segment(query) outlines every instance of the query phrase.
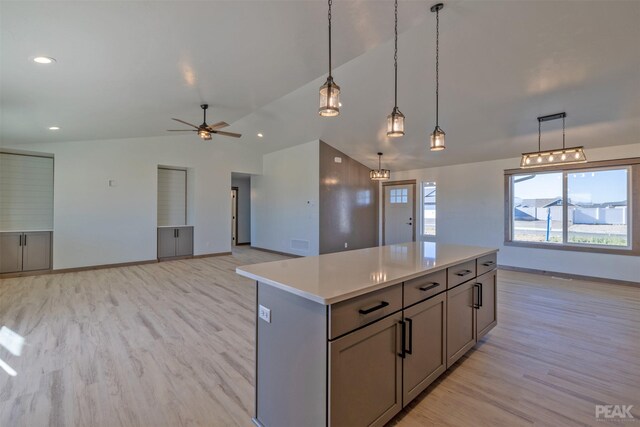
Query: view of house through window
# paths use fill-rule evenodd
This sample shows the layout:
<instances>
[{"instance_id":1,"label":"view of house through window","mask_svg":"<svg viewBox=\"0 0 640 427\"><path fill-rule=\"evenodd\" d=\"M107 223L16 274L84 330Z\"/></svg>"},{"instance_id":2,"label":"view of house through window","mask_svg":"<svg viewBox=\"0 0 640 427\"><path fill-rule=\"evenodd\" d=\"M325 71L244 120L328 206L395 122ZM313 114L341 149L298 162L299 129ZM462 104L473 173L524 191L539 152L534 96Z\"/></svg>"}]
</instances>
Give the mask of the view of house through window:
<instances>
[{"instance_id":1,"label":"view of house through window","mask_svg":"<svg viewBox=\"0 0 640 427\"><path fill-rule=\"evenodd\" d=\"M578 244L628 247L629 243L628 178L629 171L627 167L607 170L590 170L512 175L511 180L511 240L522 242L538 242L556 244ZM568 194L566 202L563 198L564 193ZM564 221L566 210L566 232Z\"/></svg>"},{"instance_id":2,"label":"view of house through window","mask_svg":"<svg viewBox=\"0 0 640 427\"><path fill-rule=\"evenodd\" d=\"M427 182L423 184L423 235L428 236L436 236L436 182Z\"/></svg>"}]
</instances>

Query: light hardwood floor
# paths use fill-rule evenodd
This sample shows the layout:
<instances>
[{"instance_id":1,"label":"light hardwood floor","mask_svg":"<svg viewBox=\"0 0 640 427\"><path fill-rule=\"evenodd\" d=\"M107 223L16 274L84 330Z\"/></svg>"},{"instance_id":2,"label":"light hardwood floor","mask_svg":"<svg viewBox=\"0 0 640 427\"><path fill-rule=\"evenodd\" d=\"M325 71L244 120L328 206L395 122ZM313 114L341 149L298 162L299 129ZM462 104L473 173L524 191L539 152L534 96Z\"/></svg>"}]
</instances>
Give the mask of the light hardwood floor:
<instances>
[{"instance_id":1,"label":"light hardwood floor","mask_svg":"<svg viewBox=\"0 0 640 427\"><path fill-rule=\"evenodd\" d=\"M175 261L138 266L0 280L0 323L26 337L26 348L19 358L0 348L0 357L18 371L17 377L10 377L0 370L0 426L250 426L253 412L254 314L255 293L252 282L234 274L235 266L285 258L277 255L239 247L233 256ZM443 425L447 426L604 425L595 419L595 404L634 404L633 415L640 420L640 288L554 279L535 275L502 271L499 275L499 324L488 336L390 423L399 426Z\"/></svg>"}]
</instances>

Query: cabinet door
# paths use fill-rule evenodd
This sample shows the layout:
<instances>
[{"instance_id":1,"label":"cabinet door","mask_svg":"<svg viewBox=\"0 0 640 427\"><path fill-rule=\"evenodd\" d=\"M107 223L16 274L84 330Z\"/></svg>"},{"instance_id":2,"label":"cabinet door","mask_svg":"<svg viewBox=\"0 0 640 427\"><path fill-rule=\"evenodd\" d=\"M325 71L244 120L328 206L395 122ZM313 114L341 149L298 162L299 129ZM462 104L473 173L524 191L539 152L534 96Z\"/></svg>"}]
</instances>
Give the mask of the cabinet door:
<instances>
[{"instance_id":1,"label":"cabinet door","mask_svg":"<svg viewBox=\"0 0 640 427\"><path fill-rule=\"evenodd\" d=\"M447 369L451 366L475 344L475 318L474 297L475 281L471 281L455 288L447 292Z\"/></svg>"},{"instance_id":2,"label":"cabinet door","mask_svg":"<svg viewBox=\"0 0 640 427\"><path fill-rule=\"evenodd\" d=\"M443 293L411 307L403 312L407 325L407 348L410 352L403 361L403 405L405 406L446 370L446 294Z\"/></svg>"},{"instance_id":3,"label":"cabinet door","mask_svg":"<svg viewBox=\"0 0 640 427\"><path fill-rule=\"evenodd\" d=\"M384 426L402 407L402 359L399 355L401 351L401 314L397 313L329 343L330 352L329 369L329 409L330 427Z\"/></svg>"},{"instance_id":4,"label":"cabinet door","mask_svg":"<svg viewBox=\"0 0 640 427\"><path fill-rule=\"evenodd\" d=\"M172 257L176 256L176 237L177 233L175 228L158 228L158 240L157 244L158 248L158 258L163 258Z\"/></svg>"},{"instance_id":5,"label":"cabinet door","mask_svg":"<svg viewBox=\"0 0 640 427\"><path fill-rule=\"evenodd\" d=\"M22 238L22 233L7 232L3 233L0 233L0 273L4 273L17 272L22 270L22 248L21 244Z\"/></svg>"},{"instance_id":6,"label":"cabinet door","mask_svg":"<svg viewBox=\"0 0 640 427\"><path fill-rule=\"evenodd\" d=\"M176 252L176 256L184 256L193 255L193 227L182 227L177 229Z\"/></svg>"},{"instance_id":7,"label":"cabinet door","mask_svg":"<svg viewBox=\"0 0 640 427\"><path fill-rule=\"evenodd\" d=\"M51 232L28 232L23 234L23 271L47 270L51 268Z\"/></svg>"},{"instance_id":8,"label":"cabinet door","mask_svg":"<svg viewBox=\"0 0 640 427\"><path fill-rule=\"evenodd\" d=\"M480 286L480 293L477 298L479 307L476 314L477 319L476 320L477 328L476 340L479 340L497 324L497 275L495 270L478 277L477 282Z\"/></svg>"}]
</instances>

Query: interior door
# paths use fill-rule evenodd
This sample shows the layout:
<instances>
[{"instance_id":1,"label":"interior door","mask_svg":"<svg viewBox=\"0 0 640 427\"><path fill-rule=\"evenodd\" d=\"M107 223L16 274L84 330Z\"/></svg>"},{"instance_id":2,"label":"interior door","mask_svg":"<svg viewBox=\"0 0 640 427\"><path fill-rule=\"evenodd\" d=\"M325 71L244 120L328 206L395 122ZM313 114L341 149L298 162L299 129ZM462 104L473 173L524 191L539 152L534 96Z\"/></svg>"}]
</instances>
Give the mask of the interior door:
<instances>
[{"instance_id":1,"label":"interior door","mask_svg":"<svg viewBox=\"0 0 640 427\"><path fill-rule=\"evenodd\" d=\"M47 270L51 268L51 232L29 232L23 234L23 239L22 243L23 247L23 271Z\"/></svg>"},{"instance_id":2,"label":"interior door","mask_svg":"<svg viewBox=\"0 0 640 427\"><path fill-rule=\"evenodd\" d=\"M238 197L238 189L234 187L231 191L231 204L232 208L231 217L232 222L231 226L232 234L231 232L232 242L232 246L237 245L237 233L238 225L237 227L238 221L237 217Z\"/></svg>"},{"instance_id":3,"label":"interior door","mask_svg":"<svg viewBox=\"0 0 640 427\"><path fill-rule=\"evenodd\" d=\"M4 273L17 272L22 270L22 257L23 253L22 248L22 233L16 232L6 232L4 233L0 233L0 273Z\"/></svg>"},{"instance_id":4,"label":"interior door","mask_svg":"<svg viewBox=\"0 0 640 427\"><path fill-rule=\"evenodd\" d=\"M384 220L383 229L383 245L411 242L415 240L415 183L405 183L403 184L391 184L383 186L384 192L384 209L383 216Z\"/></svg>"}]
</instances>

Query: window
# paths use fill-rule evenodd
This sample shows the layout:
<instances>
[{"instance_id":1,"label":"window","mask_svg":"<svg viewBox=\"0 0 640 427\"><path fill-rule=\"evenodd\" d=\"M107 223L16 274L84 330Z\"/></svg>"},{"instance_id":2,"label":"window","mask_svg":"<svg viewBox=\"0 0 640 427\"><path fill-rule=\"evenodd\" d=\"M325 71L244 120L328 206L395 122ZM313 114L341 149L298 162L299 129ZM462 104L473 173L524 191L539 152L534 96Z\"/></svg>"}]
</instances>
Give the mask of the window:
<instances>
[{"instance_id":1,"label":"window","mask_svg":"<svg viewBox=\"0 0 640 427\"><path fill-rule=\"evenodd\" d=\"M390 192L390 203L408 203L408 189L406 188L400 188L398 189L391 189Z\"/></svg>"},{"instance_id":2,"label":"window","mask_svg":"<svg viewBox=\"0 0 640 427\"><path fill-rule=\"evenodd\" d=\"M423 235L428 236L436 236L436 182L427 182L423 184Z\"/></svg>"},{"instance_id":3,"label":"window","mask_svg":"<svg viewBox=\"0 0 640 427\"><path fill-rule=\"evenodd\" d=\"M506 244L578 250L589 250L620 253L624 251L634 254L640 251L640 247L633 247L640 230L640 226L633 230L634 216L631 197L633 183L638 181L639 168L634 161L594 162L594 167L586 168L582 165L533 173L525 173L521 170L506 171L508 207Z\"/></svg>"}]
</instances>

